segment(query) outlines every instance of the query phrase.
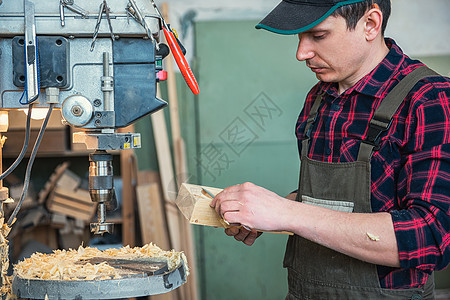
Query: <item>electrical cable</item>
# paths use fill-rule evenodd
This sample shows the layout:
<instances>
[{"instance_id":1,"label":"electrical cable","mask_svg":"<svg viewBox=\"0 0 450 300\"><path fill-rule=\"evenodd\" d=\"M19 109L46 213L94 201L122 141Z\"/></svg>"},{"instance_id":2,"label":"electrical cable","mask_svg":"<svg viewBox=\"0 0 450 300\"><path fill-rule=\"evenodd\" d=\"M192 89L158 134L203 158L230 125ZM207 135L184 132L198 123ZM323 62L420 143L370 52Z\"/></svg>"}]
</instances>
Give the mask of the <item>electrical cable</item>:
<instances>
[{"instance_id":1,"label":"electrical cable","mask_svg":"<svg viewBox=\"0 0 450 300\"><path fill-rule=\"evenodd\" d=\"M55 104L51 103L45 119L42 124L38 137L35 143L27 165L23 189L20 200L19 201L7 222L7 224L10 228L15 221L16 217L25 198L27 194L31 176L31 169L34 161L45 130L47 126L51 113Z\"/></svg>"},{"instance_id":2,"label":"electrical cable","mask_svg":"<svg viewBox=\"0 0 450 300\"><path fill-rule=\"evenodd\" d=\"M13 172L20 163L25 155L28 146L30 134L30 127L32 109L33 105L31 104L30 103L27 116L26 129L25 134L25 138L23 146L21 151L19 155L11 166L0 175L0 181L7 177L11 172Z\"/></svg>"}]
</instances>

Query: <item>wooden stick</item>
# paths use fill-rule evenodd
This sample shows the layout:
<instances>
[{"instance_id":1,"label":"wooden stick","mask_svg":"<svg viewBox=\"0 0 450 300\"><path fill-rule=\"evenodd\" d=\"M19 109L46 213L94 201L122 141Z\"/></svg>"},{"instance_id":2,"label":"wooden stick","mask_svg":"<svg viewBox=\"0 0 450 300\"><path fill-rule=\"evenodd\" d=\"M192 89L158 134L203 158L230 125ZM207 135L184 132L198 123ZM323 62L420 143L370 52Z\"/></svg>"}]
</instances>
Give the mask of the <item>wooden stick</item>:
<instances>
[{"instance_id":1,"label":"wooden stick","mask_svg":"<svg viewBox=\"0 0 450 300\"><path fill-rule=\"evenodd\" d=\"M134 209L135 191L132 184L132 167L130 167L133 162L134 151L129 149L130 150L122 150L120 153L120 158L121 174L123 183L122 190L122 241L123 245L128 245L131 247L135 247L135 211ZM119 132L134 132L134 125L127 126L129 127L119 129Z\"/></svg>"}]
</instances>

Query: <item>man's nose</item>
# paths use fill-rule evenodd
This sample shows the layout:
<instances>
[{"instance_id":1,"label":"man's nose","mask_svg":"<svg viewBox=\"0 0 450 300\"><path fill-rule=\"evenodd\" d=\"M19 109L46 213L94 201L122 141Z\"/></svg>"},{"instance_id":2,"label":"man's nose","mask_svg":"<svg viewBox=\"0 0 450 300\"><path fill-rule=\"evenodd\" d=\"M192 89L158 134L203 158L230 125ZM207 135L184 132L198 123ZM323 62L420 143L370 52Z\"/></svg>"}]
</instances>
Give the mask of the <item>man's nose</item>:
<instances>
[{"instance_id":1,"label":"man's nose","mask_svg":"<svg viewBox=\"0 0 450 300\"><path fill-rule=\"evenodd\" d=\"M300 61L302 61L313 58L315 54L314 53L312 46L308 38L304 37L300 37L299 40L296 56L296 58Z\"/></svg>"}]
</instances>

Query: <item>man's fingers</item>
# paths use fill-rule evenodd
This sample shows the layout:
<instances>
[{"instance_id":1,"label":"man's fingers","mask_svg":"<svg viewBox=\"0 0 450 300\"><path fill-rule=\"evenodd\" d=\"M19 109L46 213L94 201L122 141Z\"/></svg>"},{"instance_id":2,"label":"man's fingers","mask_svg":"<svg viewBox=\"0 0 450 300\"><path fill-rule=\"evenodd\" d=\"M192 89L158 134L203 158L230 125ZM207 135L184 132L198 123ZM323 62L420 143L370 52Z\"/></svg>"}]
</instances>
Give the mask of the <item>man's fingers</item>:
<instances>
[{"instance_id":1,"label":"man's fingers","mask_svg":"<svg viewBox=\"0 0 450 300\"><path fill-rule=\"evenodd\" d=\"M260 234L254 230L253 230L251 231L250 231L246 238L243 241L243 243L249 246L250 246L254 243L256 239Z\"/></svg>"},{"instance_id":2,"label":"man's fingers","mask_svg":"<svg viewBox=\"0 0 450 300\"><path fill-rule=\"evenodd\" d=\"M245 244L249 246L251 246L255 241L262 233L255 230L248 230L244 228L236 227L232 227L225 229L225 233L229 236L233 236L237 241L241 241Z\"/></svg>"},{"instance_id":3,"label":"man's fingers","mask_svg":"<svg viewBox=\"0 0 450 300\"><path fill-rule=\"evenodd\" d=\"M252 231L249 231L243 228L240 228L240 230L238 234L234 235L234 238L238 241L244 241L248 236L251 232Z\"/></svg>"},{"instance_id":4,"label":"man's fingers","mask_svg":"<svg viewBox=\"0 0 450 300\"><path fill-rule=\"evenodd\" d=\"M216 210L220 216L224 217L225 213L232 212L238 212L242 207L242 206L241 202L232 200L228 200L220 203L220 207L216 207Z\"/></svg>"},{"instance_id":5,"label":"man's fingers","mask_svg":"<svg viewBox=\"0 0 450 300\"><path fill-rule=\"evenodd\" d=\"M229 224L238 225L242 224L242 220L238 217L240 216L239 211L225 211L222 216L225 221L229 223Z\"/></svg>"},{"instance_id":6,"label":"man's fingers","mask_svg":"<svg viewBox=\"0 0 450 300\"><path fill-rule=\"evenodd\" d=\"M240 230L238 227L230 227L225 229L225 233L229 236L234 236L238 234Z\"/></svg>"}]
</instances>

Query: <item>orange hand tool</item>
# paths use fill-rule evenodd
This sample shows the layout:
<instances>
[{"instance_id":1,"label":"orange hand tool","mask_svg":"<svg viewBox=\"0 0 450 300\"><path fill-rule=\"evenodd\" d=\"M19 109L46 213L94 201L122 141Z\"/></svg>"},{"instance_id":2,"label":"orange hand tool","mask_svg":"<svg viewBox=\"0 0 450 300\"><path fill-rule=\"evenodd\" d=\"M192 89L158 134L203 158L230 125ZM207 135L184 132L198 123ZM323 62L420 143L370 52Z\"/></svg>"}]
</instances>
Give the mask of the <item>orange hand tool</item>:
<instances>
[{"instance_id":1,"label":"orange hand tool","mask_svg":"<svg viewBox=\"0 0 450 300\"><path fill-rule=\"evenodd\" d=\"M165 21L161 13L157 7L153 0L152 3L156 11L159 15L161 19L163 27L163 32L171 50L173 56L186 82L191 90L195 95L199 95L199 89L198 84L192 71L177 41L174 33L169 27Z\"/></svg>"}]
</instances>

